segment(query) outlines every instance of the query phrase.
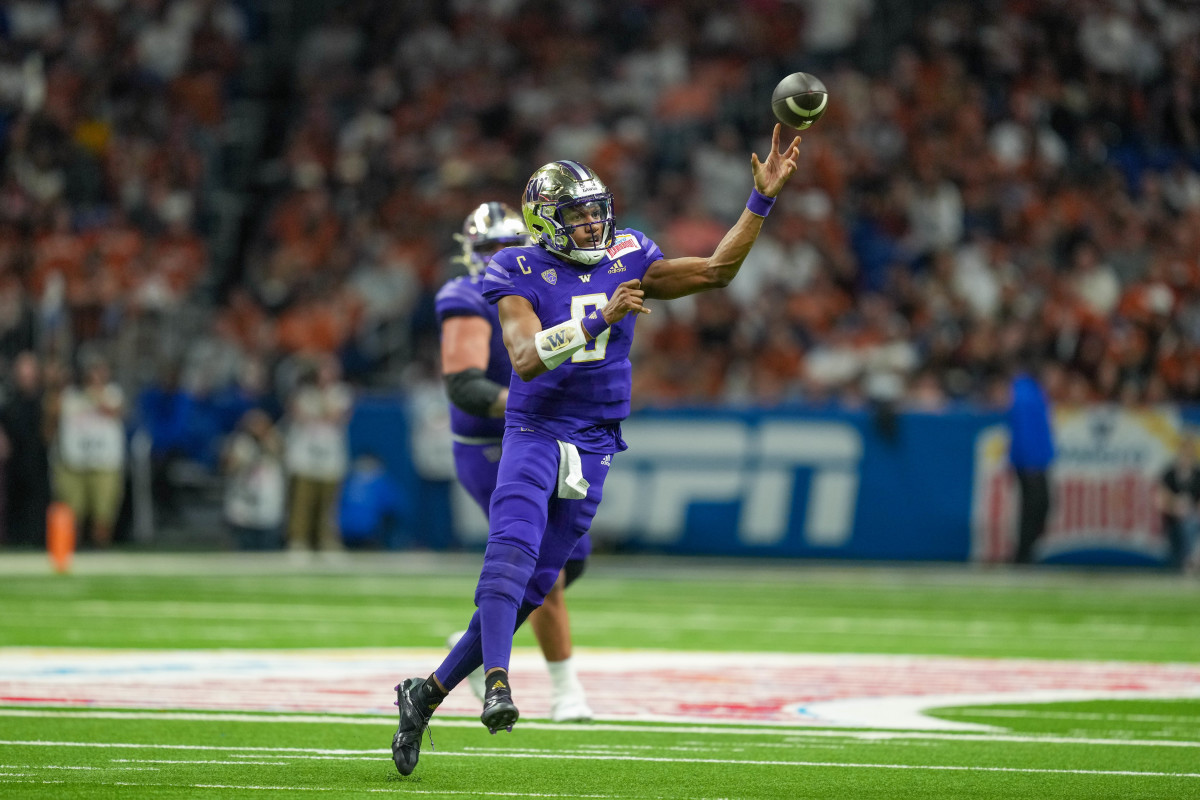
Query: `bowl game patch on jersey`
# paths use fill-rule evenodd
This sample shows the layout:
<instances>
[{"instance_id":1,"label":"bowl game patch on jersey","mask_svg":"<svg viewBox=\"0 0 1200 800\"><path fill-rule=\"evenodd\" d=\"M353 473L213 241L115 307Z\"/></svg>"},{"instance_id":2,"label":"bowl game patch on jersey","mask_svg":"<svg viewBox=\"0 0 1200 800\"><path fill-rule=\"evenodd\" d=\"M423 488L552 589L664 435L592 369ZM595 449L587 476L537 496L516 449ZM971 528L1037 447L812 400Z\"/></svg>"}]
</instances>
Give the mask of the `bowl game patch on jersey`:
<instances>
[{"instance_id":1,"label":"bowl game patch on jersey","mask_svg":"<svg viewBox=\"0 0 1200 800\"><path fill-rule=\"evenodd\" d=\"M640 249L640 244L635 236L628 234L621 234L616 237L614 244L605 251L611 260L624 253L636 251Z\"/></svg>"}]
</instances>

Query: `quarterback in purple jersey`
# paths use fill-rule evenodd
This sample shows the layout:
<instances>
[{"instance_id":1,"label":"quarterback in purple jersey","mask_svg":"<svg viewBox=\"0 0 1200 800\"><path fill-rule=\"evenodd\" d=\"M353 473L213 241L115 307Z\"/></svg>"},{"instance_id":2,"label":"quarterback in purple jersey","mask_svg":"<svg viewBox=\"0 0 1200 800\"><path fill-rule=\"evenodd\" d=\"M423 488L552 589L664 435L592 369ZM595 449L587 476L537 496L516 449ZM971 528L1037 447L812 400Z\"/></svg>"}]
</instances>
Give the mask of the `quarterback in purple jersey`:
<instances>
[{"instance_id":1,"label":"quarterback in purple jersey","mask_svg":"<svg viewBox=\"0 0 1200 800\"><path fill-rule=\"evenodd\" d=\"M496 481L504 424L503 420L512 366L502 338L498 312L483 296L483 271L489 259L505 246L529 244L529 237L522 216L505 204L490 201L474 209L464 222L463 233L455 237L464 246L460 260L470 274L449 281L436 295L435 306L441 330L441 356L443 376L451 402L450 418L455 466L461 484L487 515ZM557 722L591 720L592 714L574 668L568 615L563 592L583 571L591 548L590 537L584 536L573 551L555 585L529 620L547 662L553 685L552 720ZM484 700L482 667L467 677L472 690ZM462 636L451 636L451 647Z\"/></svg>"},{"instance_id":2,"label":"quarterback in purple jersey","mask_svg":"<svg viewBox=\"0 0 1200 800\"><path fill-rule=\"evenodd\" d=\"M511 728L519 716L507 674L514 631L542 601L577 542L590 526L613 455L626 448L619 425L630 410L631 368L628 357L637 315L649 312L645 299L671 299L726 286L744 263L779 192L797 169L799 136L784 150L780 149L781 126L775 126L769 158L750 157L754 186L743 214L708 257L667 258L647 236L633 229L616 230L611 193L591 169L574 161L553 161L534 172L526 187L521 208L535 245L503 250L492 259L485 274L484 297L497 305L504 341L515 369L508 394L503 448L489 519L489 539L475 596L477 609L466 632L429 678L408 678L398 686L399 726L392 743L393 761L401 775L410 775L418 762L421 737L446 693L483 663L486 691L481 721L492 732Z\"/></svg>"}]
</instances>

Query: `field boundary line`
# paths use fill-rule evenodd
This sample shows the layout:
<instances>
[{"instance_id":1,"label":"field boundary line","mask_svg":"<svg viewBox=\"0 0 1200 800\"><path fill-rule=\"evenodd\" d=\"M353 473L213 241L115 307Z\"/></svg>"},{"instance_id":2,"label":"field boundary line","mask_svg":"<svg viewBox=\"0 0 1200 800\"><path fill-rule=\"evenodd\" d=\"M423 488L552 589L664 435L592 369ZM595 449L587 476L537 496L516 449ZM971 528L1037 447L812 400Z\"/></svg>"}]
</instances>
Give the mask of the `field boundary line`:
<instances>
[{"instance_id":1,"label":"field boundary line","mask_svg":"<svg viewBox=\"0 0 1200 800\"><path fill-rule=\"evenodd\" d=\"M1025 744L1103 745L1112 746L1200 748L1200 741L1172 740L1119 739L1096 737L1068 737L1052 735L991 733L950 733L919 731L851 730L773 725L757 727L726 727L707 725L640 725L636 723L561 723L529 721L520 723L524 729L581 733L669 733L747 736L800 736L819 738L878 741L899 740L998 742ZM395 723L390 717L346 717L313 715L299 716L251 714L171 712L129 712L55 711L41 712L31 709L0 709L0 717L121 719L134 720L234 722L376 725L384 727ZM471 718L435 719L434 726L461 728L480 728L479 720ZM24 742L0 740L0 746L20 744ZM173 745L155 745L163 747L186 747ZM115 744L111 746L143 746Z\"/></svg>"},{"instance_id":2,"label":"field boundary line","mask_svg":"<svg viewBox=\"0 0 1200 800\"><path fill-rule=\"evenodd\" d=\"M1190 779L1200 779L1200 773L1123 770L1092 770L1073 768L1048 768L1002 767L974 765L940 765L855 762L789 761L773 760L680 758L624 755L535 753L507 751L485 752L458 752L432 751L424 755L440 758L508 758L550 760L610 761L652 763L674 763L771 767L795 767L841 769L865 769L1032 774L1053 774ZM161 745L136 745L100 743L29 742L37 745L154 748ZM247 749L262 750L266 748L221 748L206 746L198 749L214 750L225 749ZM61 768L52 765L42 765L37 769L52 769ZM390 751L378 750L381 760ZM218 788L210 785L195 785L196 788ZM228 786L219 788L259 788L253 786L245 787ZM279 748L288 751L296 751L300 748Z\"/></svg>"}]
</instances>

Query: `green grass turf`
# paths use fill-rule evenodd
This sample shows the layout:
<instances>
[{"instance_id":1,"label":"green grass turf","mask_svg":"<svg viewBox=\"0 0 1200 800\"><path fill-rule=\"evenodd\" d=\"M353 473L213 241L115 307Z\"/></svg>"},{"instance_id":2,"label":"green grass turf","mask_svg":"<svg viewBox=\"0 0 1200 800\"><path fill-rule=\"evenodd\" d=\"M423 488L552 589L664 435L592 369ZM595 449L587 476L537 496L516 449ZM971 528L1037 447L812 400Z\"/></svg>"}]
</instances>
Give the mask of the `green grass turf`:
<instances>
[{"instance_id":1,"label":"green grass turf","mask_svg":"<svg viewBox=\"0 0 1200 800\"><path fill-rule=\"evenodd\" d=\"M280 715L246 715L237 721L116 712L111 720L84 713L0 718L0 798L127 798L359 797L391 794L417 797L772 798L1200 798L1200 700L1137 700L939 709L938 717L988 725L1004 735L879 733L865 739L859 731L596 724L566 731L531 723L492 738L476 723L434 718L435 752L425 751L415 775L402 780L391 766L386 745L395 726L391 719L330 717L315 724L281 720ZM1149 574L874 568L777 563L724 568L705 562L598 559L569 595L578 645L695 650L875 653L1200 662L1200 592L1195 583ZM75 575L58 576L0 567L0 645L166 649L436 646L469 616L476 559L370 558L332 569L298 570L231 558L159 563L134 559L97 569L81 558ZM532 636L522 631L517 644L532 646Z\"/></svg>"},{"instance_id":2,"label":"green grass turf","mask_svg":"<svg viewBox=\"0 0 1200 800\"><path fill-rule=\"evenodd\" d=\"M703 561L635 562L598 558L570 592L575 642L581 645L782 652L836 652L1200 662L1200 586L1170 575L1060 572L1027 572L826 567L784 563L725 570ZM135 567L118 574L3 575L0 604L17 612L0 616L0 642L11 645L157 648L415 646L441 646L448 631L462 628L470 617L477 558L461 558L420 571L400 558L363 559L339 572L238 573L211 559L197 561L215 570L206 574L146 574ZM518 644L532 645L532 635L522 631Z\"/></svg>"},{"instance_id":3,"label":"green grass turf","mask_svg":"<svg viewBox=\"0 0 1200 800\"><path fill-rule=\"evenodd\" d=\"M40 741L60 744L2 746L4 797L82 798L97 797L234 797L282 795L293 789L336 798L378 793L419 796L545 796L619 798L868 798L933 797L1176 798L1200 797L1195 748L1069 742L1025 736L1021 742L941 734L939 738L863 739L849 732L763 730L747 734L742 729L671 732L644 726L581 726L578 732L548 731L532 725L493 738L480 728L435 724L436 751L426 750L415 774L403 779L392 770L386 747L393 726L386 722L298 724L274 721L197 721L94 719L83 716L45 719L3 718L6 741ZM1068 733L1071 723L1041 721L1041 735ZM1107 704L1109 713L1140 714L1140 703ZM1200 703L1175 709L1200 718Z\"/></svg>"}]
</instances>

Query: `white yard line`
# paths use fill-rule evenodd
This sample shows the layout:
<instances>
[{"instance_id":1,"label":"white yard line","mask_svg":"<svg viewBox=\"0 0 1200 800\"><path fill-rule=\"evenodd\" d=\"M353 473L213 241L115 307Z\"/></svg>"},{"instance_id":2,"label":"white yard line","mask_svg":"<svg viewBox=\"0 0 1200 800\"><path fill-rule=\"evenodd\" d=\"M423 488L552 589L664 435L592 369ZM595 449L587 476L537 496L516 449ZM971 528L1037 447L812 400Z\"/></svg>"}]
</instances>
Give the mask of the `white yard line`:
<instances>
[{"instance_id":1,"label":"white yard line","mask_svg":"<svg viewBox=\"0 0 1200 800\"><path fill-rule=\"evenodd\" d=\"M634 796L620 795L576 794L555 794L520 792L501 792L446 790L427 790L413 789L406 785L393 788L367 788L288 786L215 784L132 783L128 782L113 782L114 786L231 790L247 791L302 792L393 793L408 795L451 795L473 797L561 798L568 800L625 800ZM0 780L0 784L60 784L64 781L18 780L14 781ZM704 797L696 800L710 800Z\"/></svg>"},{"instance_id":2,"label":"white yard line","mask_svg":"<svg viewBox=\"0 0 1200 800\"><path fill-rule=\"evenodd\" d=\"M1131 714L1088 712L1066 712L1010 709L956 709L946 710L938 713L968 716L1007 718L1052 719L1087 721L1102 721L1189 724L1200 724L1200 716L1180 716L1145 714Z\"/></svg>"},{"instance_id":3,"label":"white yard line","mask_svg":"<svg viewBox=\"0 0 1200 800\"><path fill-rule=\"evenodd\" d=\"M909 741L953 741L1145 747L1200 748L1200 741L1119 739L1098 737L1069 737L1052 735L991 733L946 733L918 731L860 731L781 726L740 727L587 723L556 723L521 721L521 729L588 734L599 733L696 734L746 736L792 736L874 742ZM51 718L85 718L175 721L329 724L347 724L385 727L395 724L390 718L246 714L223 713L74 711L27 709L0 709L0 717ZM385 751L326 751L297 748L243 748L211 748L211 749L338 754L372 754ZM432 728L443 727L475 729L481 727L477 719L439 718L432 723ZM188 745L149 744L107 744L113 747L150 747L168 749L198 749ZM0 740L0 745L43 744L38 741ZM69 746L92 746L87 743L49 743L44 744Z\"/></svg>"},{"instance_id":4,"label":"white yard line","mask_svg":"<svg viewBox=\"0 0 1200 800\"><path fill-rule=\"evenodd\" d=\"M944 734L920 732L868 732L806 731L804 735L872 742L909 741L913 740L1027 744L1041 745L1052 744L1075 746L1093 746L1177 748L1200 748L1199 741L1145 740L997 734ZM382 749L358 750L276 747L197 745L149 743L78 742L34 740L0 740L0 746L19 746L183 750L235 753L239 752L262 753L284 758L289 753L307 755L371 756L390 752ZM608 726L607 732L632 732L713 733L720 734L729 732L721 729L681 728L650 728L636 729L631 726ZM604 726L579 726L578 731L601 731ZM467 727L464 721L452 727ZM755 735L764 735L765 731L755 731ZM556 751L545 751L545 755L553 755ZM478 727L478 723L472 723L470 727Z\"/></svg>"},{"instance_id":5,"label":"white yard line","mask_svg":"<svg viewBox=\"0 0 1200 800\"><path fill-rule=\"evenodd\" d=\"M1002 767L979 765L928 765L823 761L680 758L623 755L543 753L504 750L492 752L458 752L432 751L422 755L443 758L486 758L606 761L650 763L677 763L763 767L786 767L967 772L1030 774L1049 774L1200 779L1200 773L1126 770L1095 770L1079 769ZM24 744L42 744L58 746L125 747L159 747L156 745L131 745L100 743L29 743ZM286 787L269 787L195 784L193 788L272 788L281 789ZM81 769L78 767L48 765L37 769ZM502 796L527 796L519 792ZM222 749L213 747L196 747L205 750ZM548 797L561 796L573 797L577 795L543 795ZM609 797L604 795L584 795L588 797ZM114 785L153 785L149 784L121 784ZM83 769L105 769L92 766Z\"/></svg>"},{"instance_id":6,"label":"white yard line","mask_svg":"<svg viewBox=\"0 0 1200 800\"><path fill-rule=\"evenodd\" d=\"M180 760L158 759L111 759L112 763L181 764L228 765L284 766L290 766L294 761L262 761L240 760Z\"/></svg>"}]
</instances>

